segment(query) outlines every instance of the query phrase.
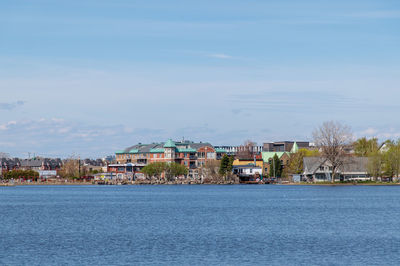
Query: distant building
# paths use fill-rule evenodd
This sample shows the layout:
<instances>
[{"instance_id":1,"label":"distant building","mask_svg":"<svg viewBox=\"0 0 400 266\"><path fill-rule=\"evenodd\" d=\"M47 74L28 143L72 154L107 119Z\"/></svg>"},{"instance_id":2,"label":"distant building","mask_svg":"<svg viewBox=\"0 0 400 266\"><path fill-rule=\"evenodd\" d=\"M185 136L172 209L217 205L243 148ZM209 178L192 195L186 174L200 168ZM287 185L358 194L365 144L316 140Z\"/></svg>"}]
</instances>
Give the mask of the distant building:
<instances>
[{"instance_id":1,"label":"distant building","mask_svg":"<svg viewBox=\"0 0 400 266\"><path fill-rule=\"evenodd\" d=\"M38 172L41 178L46 178L58 175L57 174L57 171L61 169L63 163L60 158L55 159L34 157L36 158L26 159L12 158L14 159L6 158L0 158L1 165L0 176L5 172L15 170L32 170Z\"/></svg>"},{"instance_id":2,"label":"distant building","mask_svg":"<svg viewBox=\"0 0 400 266\"><path fill-rule=\"evenodd\" d=\"M263 146L262 151L265 152L291 152L292 149L294 145L297 145L298 150L299 149L304 148L309 149L310 147L310 143L308 142L300 141L280 141L282 142L277 142L263 143Z\"/></svg>"},{"instance_id":3,"label":"distant building","mask_svg":"<svg viewBox=\"0 0 400 266\"><path fill-rule=\"evenodd\" d=\"M244 148L245 147L240 145L238 146L232 146L223 145L219 146L214 146L214 148L218 149L225 150L227 155L233 156L237 155L240 150ZM262 152L263 148L262 146L256 146L256 145L251 147L251 152L255 154L259 154Z\"/></svg>"},{"instance_id":4,"label":"distant building","mask_svg":"<svg viewBox=\"0 0 400 266\"><path fill-rule=\"evenodd\" d=\"M110 171L122 172L124 166L126 172L137 172L147 164L155 162L173 162L184 165L189 169L189 175L195 174L196 170L205 164L207 160L215 160L220 159L223 155L227 153L225 149L217 148L213 147L210 143L205 143L201 142L197 143L190 141L172 141L170 138L168 141L160 143L144 144L140 143L136 145L127 148L121 151L116 152L116 158L117 164L109 165Z\"/></svg>"}]
</instances>

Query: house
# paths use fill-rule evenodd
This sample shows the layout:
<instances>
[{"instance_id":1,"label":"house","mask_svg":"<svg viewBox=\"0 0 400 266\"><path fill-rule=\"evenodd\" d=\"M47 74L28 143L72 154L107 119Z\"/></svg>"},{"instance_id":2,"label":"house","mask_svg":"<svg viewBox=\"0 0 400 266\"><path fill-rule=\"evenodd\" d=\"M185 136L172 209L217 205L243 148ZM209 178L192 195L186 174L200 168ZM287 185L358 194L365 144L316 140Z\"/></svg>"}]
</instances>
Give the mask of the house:
<instances>
[{"instance_id":1,"label":"house","mask_svg":"<svg viewBox=\"0 0 400 266\"><path fill-rule=\"evenodd\" d=\"M367 171L368 157L353 157L349 156L346 161L337 171L335 176L335 180L339 181L363 181L371 179ZM321 157L303 157L303 168L302 179L306 181L313 181L317 182L326 181L331 181L332 175L332 164L328 160Z\"/></svg>"},{"instance_id":2,"label":"house","mask_svg":"<svg viewBox=\"0 0 400 266\"><path fill-rule=\"evenodd\" d=\"M275 155L277 155L280 161L282 168L286 167L289 164L290 154L289 152L262 152L262 156L264 164L263 167L263 171L264 175L266 175L270 174L270 169L273 162L273 159ZM297 146L292 146L295 147Z\"/></svg>"},{"instance_id":3,"label":"house","mask_svg":"<svg viewBox=\"0 0 400 266\"><path fill-rule=\"evenodd\" d=\"M61 169L63 163L62 163L61 159L57 159L41 158L35 157L37 158L27 159L23 159L19 160L19 169L22 170L33 170L37 171L50 170L56 171L60 169Z\"/></svg>"},{"instance_id":4,"label":"house","mask_svg":"<svg viewBox=\"0 0 400 266\"><path fill-rule=\"evenodd\" d=\"M233 174L237 175L239 178L240 182L256 181L258 179L262 179L262 167L254 165L255 164L249 164L245 165L233 165Z\"/></svg>"}]
</instances>

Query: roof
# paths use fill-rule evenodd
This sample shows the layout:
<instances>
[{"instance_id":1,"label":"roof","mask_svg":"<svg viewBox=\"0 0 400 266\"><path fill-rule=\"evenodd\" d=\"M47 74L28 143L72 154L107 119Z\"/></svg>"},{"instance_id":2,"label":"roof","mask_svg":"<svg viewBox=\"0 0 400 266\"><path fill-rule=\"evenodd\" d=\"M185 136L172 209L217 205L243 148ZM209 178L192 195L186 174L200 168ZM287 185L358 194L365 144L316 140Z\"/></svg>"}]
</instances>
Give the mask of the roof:
<instances>
[{"instance_id":1,"label":"roof","mask_svg":"<svg viewBox=\"0 0 400 266\"><path fill-rule=\"evenodd\" d=\"M338 172L343 173L361 173L367 172L368 157L348 157L344 164L340 167L339 166ZM322 165L326 165L330 166L331 165L327 160L322 157L304 157L303 160L303 167L304 173L305 175L309 174L313 174L318 171L319 167Z\"/></svg>"},{"instance_id":2,"label":"roof","mask_svg":"<svg viewBox=\"0 0 400 266\"><path fill-rule=\"evenodd\" d=\"M218 153L226 153L228 152L224 149L220 148L215 148L215 152Z\"/></svg>"},{"instance_id":3,"label":"roof","mask_svg":"<svg viewBox=\"0 0 400 266\"><path fill-rule=\"evenodd\" d=\"M262 157L264 162L267 162L275 156L276 153L279 158L280 158L285 154L288 152L262 152Z\"/></svg>"},{"instance_id":4,"label":"roof","mask_svg":"<svg viewBox=\"0 0 400 266\"><path fill-rule=\"evenodd\" d=\"M321 157L304 157L303 160L303 166L304 174L314 174L318 169L318 168L327 160Z\"/></svg>"},{"instance_id":5,"label":"roof","mask_svg":"<svg viewBox=\"0 0 400 266\"><path fill-rule=\"evenodd\" d=\"M21 167L41 167L43 162L44 162L43 160L39 159L25 159L20 161L21 163Z\"/></svg>"},{"instance_id":6,"label":"roof","mask_svg":"<svg viewBox=\"0 0 400 266\"><path fill-rule=\"evenodd\" d=\"M190 147L195 149L198 150L199 148L206 147L206 146L209 147L213 148L213 146L209 143L205 143L199 142L201 143L194 143L190 144Z\"/></svg>"},{"instance_id":7,"label":"roof","mask_svg":"<svg viewBox=\"0 0 400 266\"><path fill-rule=\"evenodd\" d=\"M152 148L151 150L150 148L150 153L164 153L164 148Z\"/></svg>"},{"instance_id":8,"label":"roof","mask_svg":"<svg viewBox=\"0 0 400 266\"><path fill-rule=\"evenodd\" d=\"M175 142L170 139L164 144L164 148L175 148L176 147Z\"/></svg>"},{"instance_id":9,"label":"roof","mask_svg":"<svg viewBox=\"0 0 400 266\"><path fill-rule=\"evenodd\" d=\"M163 153L165 148L175 148L179 152L197 152L198 149L204 147L209 147L213 149L213 146L209 143L196 143L189 141L174 142L174 141L170 139L166 142L146 144L139 143L120 151L117 151L116 154L121 154L138 153L142 154L151 153ZM226 152L225 150L220 152Z\"/></svg>"},{"instance_id":10,"label":"roof","mask_svg":"<svg viewBox=\"0 0 400 266\"><path fill-rule=\"evenodd\" d=\"M191 148L177 148L177 152L188 153L194 153L198 150Z\"/></svg>"},{"instance_id":11,"label":"roof","mask_svg":"<svg viewBox=\"0 0 400 266\"><path fill-rule=\"evenodd\" d=\"M252 164L248 164L246 165L234 165L231 167L236 168L242 168L257 169L262 169L262 167Z\"/></svg>"}]
</instances>

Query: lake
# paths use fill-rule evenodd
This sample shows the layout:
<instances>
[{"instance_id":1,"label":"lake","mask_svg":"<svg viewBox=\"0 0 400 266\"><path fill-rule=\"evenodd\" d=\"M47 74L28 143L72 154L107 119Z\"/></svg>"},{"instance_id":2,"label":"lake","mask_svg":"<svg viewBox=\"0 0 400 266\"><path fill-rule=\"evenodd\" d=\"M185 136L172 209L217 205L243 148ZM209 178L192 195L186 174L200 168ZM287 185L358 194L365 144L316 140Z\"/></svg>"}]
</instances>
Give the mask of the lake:
<instances>
[{"instance_id":1,"label":"lake","mask_svg":"<svg viewBox=\"0 0 400 266\"><path fill-rule=\"evenodd\" d=\"M273 185L237 185L215 186L211 185L165 186L32 186L0 187L0 265L176 265L367 265L398 265L400 260L400 186L295 186Z\"/></svg>"}]
</instances>

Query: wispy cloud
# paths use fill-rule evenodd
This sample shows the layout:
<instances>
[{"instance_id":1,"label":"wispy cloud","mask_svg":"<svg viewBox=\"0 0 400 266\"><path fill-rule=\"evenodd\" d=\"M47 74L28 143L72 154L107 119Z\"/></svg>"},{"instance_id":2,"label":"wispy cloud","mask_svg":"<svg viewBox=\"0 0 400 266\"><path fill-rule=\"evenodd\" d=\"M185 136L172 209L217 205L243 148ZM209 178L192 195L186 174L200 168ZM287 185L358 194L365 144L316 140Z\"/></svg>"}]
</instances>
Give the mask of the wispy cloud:
<instances>
[{"instance_id":1,"label":"wispy cloud","mask_svg":"<svg viewBox=\"0 0 400 266\"><path fill-rule=\"evenodd\" d=\"M322 91L267 91L263 93L253 93L233 94L230 96L230 100L235 107L235 108L231 110L234 114L238 114L246 110L273 110L281 112L296 112L310 110L310 106L314 110L318 110L318 112L332 112L332 110L339 111L362 111L369 110L372 108L380 110L398 110L397 106L389 104L382 105L378 103L372 105L367 98L347 96L348 95L327 91L320 90Z\"/></svg>"},{"instance_id":2,"label":"wispy cloud","mask_svg":"<svg viewBox=\"0 0 400 266\"><path fill-rule=\"evenodd\" d=\"M7 147L6 151L14 156L24 156L29 152L45 156L54 156L67 157L73 153L85 156L102 156L112 154L117 150L139 142L148 142L162 138L163 130L148 128L135 128L128 130L122 125L94 125L56 118L48 119L42 118L34 120L20 120L7 122L0 125L0 139L7 140L8 145L2 145Z\"/></svg>"},{"instance_id":3,"label":"wispy cloud","mask_svg":"<svg viewBox=\"0 0 400 266\"><path fill-rule=\"evenodd\" d=\"M355 137L358 138L362 137L373 138L378 138L379 141L382 142L389 139L392 140L396 140L400 138L400 128L398 127L384 127L380 128L376 127L368 127L368 128L364 130L360 130L356 132L355 133Z\"/></svg>"},{"instance_id":4,"label":"wispy cloud","mask_svg":"<svg viewBox=\"0 0 400 266\"><path fill-rule=\"evenodd\" d=\"M233 57L229 55L221 53L217 53L215 54L208 54L207 56L212 58L223 59L232 59Z\"/></svg>"},{"instance_id":5,"label":"wispy cloud","mask_svg":"<svg viewBox=\"0 0 400 266\"><path fill-rule=\"evenodd\" d=\"M374 11L369 11L359 12L347 15L347 17L359 18L374 19L385 19L400 18L400 10L378 10Z\"/></svg>"},{"instance_id":6,"label":"wispy cloud","mask_svg":"<svg viewBox=\"0 0 400 266\"><path fill-rule=\"evenodd\" d=\"M12 110L25 104L25 103L26 102L18 100L20 101L12 102L0 102L0 110Z\"/></svg>"}]
</instances>

